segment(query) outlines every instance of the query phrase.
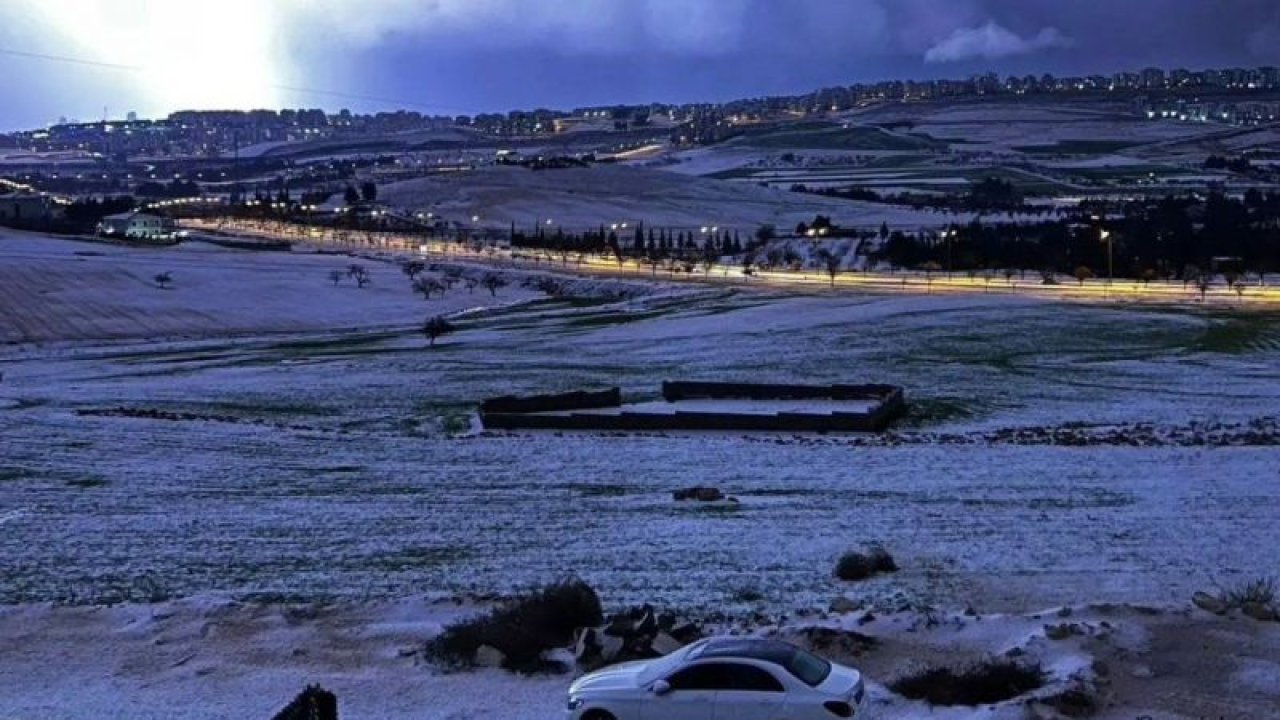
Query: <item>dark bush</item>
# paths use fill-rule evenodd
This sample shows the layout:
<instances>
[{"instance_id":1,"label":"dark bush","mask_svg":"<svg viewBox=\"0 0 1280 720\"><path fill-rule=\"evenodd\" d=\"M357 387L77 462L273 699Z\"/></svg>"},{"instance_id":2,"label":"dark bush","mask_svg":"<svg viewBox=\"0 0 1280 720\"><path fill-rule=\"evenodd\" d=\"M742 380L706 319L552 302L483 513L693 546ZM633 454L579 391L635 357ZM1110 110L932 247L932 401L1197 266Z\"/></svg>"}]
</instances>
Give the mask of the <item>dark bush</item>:
<instances>
[{"instance_id":1,"label":"dark bush","mask_svg":"<svg viewBox=\"0 0 1280 720\"><path fill-rule=\"evenodd\" d=\"M865 552L850 551L843 554L837 562L834 573L838 579L849 581L863 580L879 573L895 572L899 569L893 558L883 547L875 546Z\"/></svg>"},{"instance_id":2,"label":"dark bush","mask_svg":"<svg viewBox=\"0 0 1280 720\"><path fill-rule=\"evenodd\" d=\"M1240 608L1247 604L1259 604L1265 606L1275 606L1277 599L1277 584L1275 579L1270 577L1261 577L1248 581L1244 581L1222 591L1219 598L1231 608Z\"/></svg>"},{"instance_id":3,"label":"dark bush","mask_svg":"<svg viewBox=\"0 0 1280 720\"><path fill-rule=\"evenodd\" d=\"M1041 700L1042 704L1069 718L1090 717L1098 713L1100 709L1099 701L1092 693L1080 688L1071 688Z\"/></svg>"},{"instance_id":4,"label":"dark bush","mask_svg":"<svg viewBox=\"0 0 1280 720\"><path fill-rule=\"evenodd\" d=\"M1004 659L993 659L957 669L944 667L927 669L895 680L889 686L892 691L906 698L925 701L932 705L955 706L973 706L994 703L1013 698L1043 686L1045 678L1043 670L1037 665L1027 665Z\"/></svg>"},{"instance_id":5,"label":"dark bush","mask_svg":"<svg viewBox=\"0 0 1280 720\"><path fill-rule=\"evenodd\" d=\"M338 716L336 695L316 685L309 685L288 705L274 716L273 720L337 720Z\"/></svg>"},{"instance_id":6,"label":"dark bush","mask_svg":"<svg viewBox=\"0 0 1280 720\"><path fill-rule=\"evenodd\" d=\"M599 595L582 580L572 579L546 586L509 602L485 615L462 621L449 626L426 645L425 654L446 669L461 669L473 666L477 649L484 644L500 651L504 655L503 667L509 670L534 673L548 668L541 656L547 650L568 645L576 628L598 626L604 621Z\"/></svg>"}]
</instances>

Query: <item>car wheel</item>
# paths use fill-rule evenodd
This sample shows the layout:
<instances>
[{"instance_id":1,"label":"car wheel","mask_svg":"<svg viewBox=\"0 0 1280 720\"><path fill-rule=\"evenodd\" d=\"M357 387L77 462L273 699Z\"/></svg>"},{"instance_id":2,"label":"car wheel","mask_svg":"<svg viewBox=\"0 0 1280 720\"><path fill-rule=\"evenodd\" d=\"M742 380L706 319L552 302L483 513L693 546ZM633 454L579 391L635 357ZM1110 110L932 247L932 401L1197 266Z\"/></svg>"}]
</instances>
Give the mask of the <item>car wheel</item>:
<instances>
[{"instance_id":1,"label":"car wheel","mask_svg":"<svg viewBox=\"0 0 1280 720\"><path fill-rule=\"evenodd\" d=\"M609 712L601 710L594 710L589 712L583 716L582 720L616 720L616 718Z\"/></svg>"}]
</instances>

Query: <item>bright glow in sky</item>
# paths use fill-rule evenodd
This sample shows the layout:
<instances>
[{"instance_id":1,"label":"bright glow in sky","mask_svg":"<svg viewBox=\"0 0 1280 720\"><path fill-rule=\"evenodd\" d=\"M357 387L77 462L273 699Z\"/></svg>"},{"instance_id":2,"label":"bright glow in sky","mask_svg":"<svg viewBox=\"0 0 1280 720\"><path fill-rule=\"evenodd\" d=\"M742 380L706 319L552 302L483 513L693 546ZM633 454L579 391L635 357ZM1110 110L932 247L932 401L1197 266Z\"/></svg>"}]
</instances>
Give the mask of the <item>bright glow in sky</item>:
<instances>
[{"instance_id":1,"label":"bright glow in sky","mask_svg":"<svg viewBox=\"0 0 1280 720\"><path fill-rule=\"evenodd\" d=\"M36 126L66 116L87 120L134 111L153 118L181 109L312 107L366 111L407 109L451 114L610 103L707 101L811 91L816 88L893 78L961 77L991 71L1003 74L1104 74L1154 65L1197 68L1280 64L1280 4L1275 0L844 0L0 0L0 77L5 81L0 130ZM94 67L74 59L128 66L134 69Z\"/></svg>"},{"instance_id":2,"label":"bright glow in sky","mask_svg":"<svg viewBox=\"0 0 1280 720\"><path fill-rule=\"evenodd\" d=\"M83 59L138 68L134 72L120 71L120 81L135 91L128 94L141 100L137 109L145 114L164 113L176 108L236 108L277 107L280 103L280 93L275 87L289 82L274 38L277 15L272 3L250 0L41 0L30 5L67 47L59 53Z\"/></svg>"}]
</instances>

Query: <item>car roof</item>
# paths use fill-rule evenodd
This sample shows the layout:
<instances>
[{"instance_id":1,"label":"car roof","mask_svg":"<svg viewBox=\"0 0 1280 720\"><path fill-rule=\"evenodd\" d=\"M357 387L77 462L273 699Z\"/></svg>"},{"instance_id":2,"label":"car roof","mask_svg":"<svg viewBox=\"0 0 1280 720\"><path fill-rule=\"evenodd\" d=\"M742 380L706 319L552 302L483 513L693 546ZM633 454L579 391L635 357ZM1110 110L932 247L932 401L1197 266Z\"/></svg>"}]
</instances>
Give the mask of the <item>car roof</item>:
<instances>
[{"instance_id":1,"label":"car roof","mask_svg":"<svg viewBox=\"0 0 1280 720\"><path fill-rule=\"evenodd\" d=\"M793 659L797 651L796 646L777 640L758 638L748 638L728 637L728 638L711 638L689 655L689 659L729 658L750 659L765 661L784 667Z\"/></svg>"}]
</instances>

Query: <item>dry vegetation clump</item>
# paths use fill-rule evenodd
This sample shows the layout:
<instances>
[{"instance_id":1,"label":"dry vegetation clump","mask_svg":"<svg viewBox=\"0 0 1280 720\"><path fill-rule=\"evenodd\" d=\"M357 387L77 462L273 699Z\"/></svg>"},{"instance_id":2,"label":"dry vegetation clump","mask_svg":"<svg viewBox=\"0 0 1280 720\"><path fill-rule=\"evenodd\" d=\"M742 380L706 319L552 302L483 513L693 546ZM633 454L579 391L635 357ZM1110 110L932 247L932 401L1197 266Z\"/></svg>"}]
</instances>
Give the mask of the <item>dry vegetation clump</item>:
<instances>
[{"instance_id":1,"label":"dry vegetation clump","mask_svg":"<svg viewBox=\"0 0 1280 720\"><path fill-rule=\"evenodd\" d=\"M866 579L880 573L896 572L898 567L894 559L884 547L877 545L873 545L866 552L851 551L844 553L838 560L833 573L839 580L854 581Z\"/></svg>"},{"instance_id":2,"label":"dry vegetation clump","mask_svg":"<svg viewBox=\"0 0 1280 720\"><path fill-rule=\"evenodd\" d=\"M543 653L551 649L568 645L576 628L598 626L604 621L599 597L591 587L581 580L572 579L548 585L512 600L487 614L452 624L428 643L424 649L425 655L446 669L465 669L476 665L476 653L483 645L495 649L502 654L501 666L509 670L528 673L558 669L543 659Z\"/></svg>"}]
</instances>

